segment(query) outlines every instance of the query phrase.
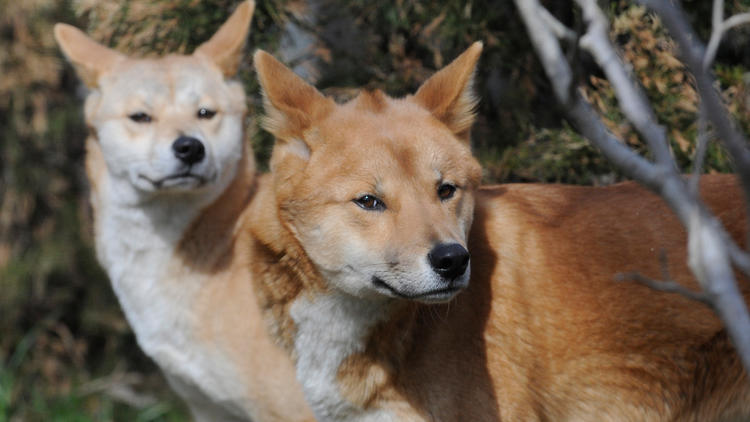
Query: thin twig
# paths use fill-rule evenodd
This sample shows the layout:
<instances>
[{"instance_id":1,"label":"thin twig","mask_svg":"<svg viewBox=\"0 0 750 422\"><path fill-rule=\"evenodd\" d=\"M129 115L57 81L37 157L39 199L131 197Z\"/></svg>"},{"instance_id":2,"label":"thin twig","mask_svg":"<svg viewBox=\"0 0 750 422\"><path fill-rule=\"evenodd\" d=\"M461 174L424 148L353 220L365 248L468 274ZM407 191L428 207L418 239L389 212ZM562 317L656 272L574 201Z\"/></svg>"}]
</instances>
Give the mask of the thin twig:
<instances>
[{"instance_id":1,"label":"thin twig","mask_svg":"<svg viewBox=\"0 0 750 422\"><path fill-rule=\"evenodd\" d=\"M116 400L140 409L156 404L157 400L151 395L137 391L140 388L133 388L144 381L142 374L131 372L126 372L118 366L112 374L89 381L79 388L79 394L84 396L103 393Z\"/></svg>"},{"instance_id":2,"label":"thin twig","mask_svg":"<svg viewBox=\"0 0 750 422\"><path fill-rule=\"evenodd\" d=\"M723 18L723 0L714 0L714 7L712 25L712 31L703 60L703 65L704 69L708 69L712 64L715 59L716 54L721 41L726 32L735 27L746 23L750 23L750 13L743 13L734 15L724 21Z\"/></svg>"},{"instance_id":3,"label":"thin twig","mask_svg":"<svg viewBox=\"0 0 750 422\"><path fill-rule=\"evenodd\" d=\"M746 23L750 23L750 13L742 13L734 15L725 21L722 26L724 32L730 29L735 27Z\"/></svg>"},{"instance_id":4,"label":"thin twig","mask_svg":"<svg viewBox=\"0 0 750 422\"><path fill-rule=\"evenodd\" d=\"M633 281L648 287L654 290L671 293L679 294L688 298L705 304L713 309L714 307L710 296L702 292L693 291L674 281L670 280L664 281L651 279L637 272L630 272L626 273L619 273L615 275L615 281L622 282Z\"/></svg>"}]
</instances>

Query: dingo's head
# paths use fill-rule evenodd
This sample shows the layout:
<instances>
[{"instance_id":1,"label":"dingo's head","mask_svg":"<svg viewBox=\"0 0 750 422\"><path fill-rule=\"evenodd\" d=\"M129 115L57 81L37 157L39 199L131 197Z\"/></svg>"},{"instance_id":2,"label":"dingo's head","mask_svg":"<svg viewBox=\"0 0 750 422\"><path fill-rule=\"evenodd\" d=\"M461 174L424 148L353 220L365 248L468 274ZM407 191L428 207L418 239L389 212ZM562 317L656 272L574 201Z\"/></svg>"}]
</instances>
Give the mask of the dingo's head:
<instances>
[{"instance_id":1,"label":"dingo's head","mask_svg":"<svg viewBox=\"0 0 750 422\"><path fill-rule=\"evenodd\" d=\"M107 171L121 195L138 200L163 192L200 192L220 193L232 178L243 149L243 119L246 107L243 88L239 83L229 80L236 72L254 8L252 0L240 5L230 18L211 39L200 46L190 56L174 55L153 59L128 57L97 43L76 28L65 24L56 24L54 33L59 45L91 92L86 100L85 113L86 120L98 142Z\"/></svg>"},{"instance_id":2,"label":"dingo's head","mask_svg":"<svg viewBox=\"0 0 750 422\"><path fill-rule=\"evenodd\" d=\"M474 119L475 98L471 91L475 65L482 49L481 43L475 43L451 64L426 81L414 95L395 100L378 91L363 92L353 100L340 106L322 95L265 52L256 52L255 64L266 99L266 128L277 137L271 165L274 176L276 196L282 222L296 237L312 261L332 287L360 297L395 297L427 302L448 301L469 283L469 254L465 247L473 213L473 192L480 182L481 168L471 154L469 131Z\"/></svg>"}]
</instances>

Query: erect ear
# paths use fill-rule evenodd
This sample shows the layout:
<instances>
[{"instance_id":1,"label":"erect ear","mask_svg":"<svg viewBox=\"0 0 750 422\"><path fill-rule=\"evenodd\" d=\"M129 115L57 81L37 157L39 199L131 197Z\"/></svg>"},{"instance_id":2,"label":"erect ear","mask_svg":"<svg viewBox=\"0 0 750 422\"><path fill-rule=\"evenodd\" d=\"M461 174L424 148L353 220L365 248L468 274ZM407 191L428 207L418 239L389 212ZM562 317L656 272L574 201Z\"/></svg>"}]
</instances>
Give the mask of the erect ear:
<instances>
[{"instance_id":1,"label":"erect ear","mask_svg":"<svg viewBox=\"0 0 750 422\"><path fill-rule=\"evenodd\" d=\"M239 66L242 51L250 26L255 6L254 0L247 0L238 6L234 13L229 18L209 40L202 44L196 49L194 54L205 56L215 63L221 70L225 77L231 77L235 75Z\"/></svg>"},{"instance_id":2,"label":"erect ear","mask_svg":"<svg viewBox=\"0 0 750 422\"><path fill-rule=\"evenodd\" d=\"M80 78L88 87L93 88L97 86L98 77L103 73L108 70L117 62L125 58L125 56L96 42L90 38L80 30L70 25L62 23L57 23L54 27L54 35L57 42L65 55L71 62L74 66Z\"/></svg>"},{"instance_id":3,"label":"erect ear","mask_svg":"<svg viewBox=\"0 0 750 422\"><path fill-rule=\"evenodd\" d=\"M475 42L463 53L447 66L442 69L423 83L414 96L415 100L426 108L437 118L452 130L456 136L465 141L470 142L470 130L475 118L475 107L478 101L473 92L473 82L476 64L483 48L482 42Z\"/></svg>"},{"instance_id":4,"label":"erect ear","mask_svg":"<svg viewBox=\"0 0 750 422\"><path fill-rule=\"evenodd\" d=\"M334 105L333 101L324 96L312 86L308 84L291 70L263 50L258 50L254 56L254 64L263 93L264 99L265 116L263 124L264 128L281 140L289 140L296 137L301 139L304 130L308 128L316 118L322 117L331 110Z\"/></svg>"}]
</instances>

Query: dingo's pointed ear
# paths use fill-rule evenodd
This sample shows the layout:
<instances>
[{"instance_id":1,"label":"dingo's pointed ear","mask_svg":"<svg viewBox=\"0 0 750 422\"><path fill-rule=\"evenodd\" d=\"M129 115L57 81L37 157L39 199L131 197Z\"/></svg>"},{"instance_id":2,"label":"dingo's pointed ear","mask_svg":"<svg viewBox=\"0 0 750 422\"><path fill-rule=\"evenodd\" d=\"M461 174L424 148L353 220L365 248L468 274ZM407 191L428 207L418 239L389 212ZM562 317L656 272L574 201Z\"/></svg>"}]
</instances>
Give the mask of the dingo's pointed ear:
<instances>
[{"instance_id":1,"label":"dingo's pointed ear","mask_svg":"<svg viewBox=\"0 0 750 422\"><path fill-rule=\"evenodd\" d=\"M81 80L90 88L95 88L98 83L98 77L104 72L111 68L116 62L125 58L125 56L96 42L80 30L70 25L62 23L57 23L54 27L54 35L58 44L65 55L71 62L74 66Z\"/></svg>"},{"instance_id":2,"label":"dingo's pointed ear","mask_svg":"<svg viewBox=\"0 0 750 422\"><path fill-rule=\"evenodd\" d=\"M255 6L255 1L248 0L241 3L230 17L209 40L202 44L195 50L195 54L202 55L213 61L221 70L225 77L231 77L235 75L238 69L242 53L242 49L248 34Z\"/></svg>"},{"instance_id":3,"label":"dingo's pointed ear","mask_svg":"<svg viewBox=\"0 0 750 422\"><path fill-rule=\"evenodd\" d=\"M470 130L475 118L475 107L478 101L473 91L473 83L475 67L483 47L482 42L475 42L463 53L447 66L439 71L421 85L414 97L417 101L429 110L461 139L468 143L470 139Z\"/></svg>"},{"instance_id":4,"label":"dingo's pointed ear","mask_svg":"<svg viewBox=\"0 0 750 422\"><path fill-rule=\"evenodd\" d=\"M262 50L258 50L254 56L254 63L260 84L262 88L264 99L265 116L263 125L265 129L280 139L288 140L296 137L301 138L302 132L312 124L315 119L324 116L333 106L332 100L328 99L292 71L269 54Z\"/></svg>"}]
</instances>

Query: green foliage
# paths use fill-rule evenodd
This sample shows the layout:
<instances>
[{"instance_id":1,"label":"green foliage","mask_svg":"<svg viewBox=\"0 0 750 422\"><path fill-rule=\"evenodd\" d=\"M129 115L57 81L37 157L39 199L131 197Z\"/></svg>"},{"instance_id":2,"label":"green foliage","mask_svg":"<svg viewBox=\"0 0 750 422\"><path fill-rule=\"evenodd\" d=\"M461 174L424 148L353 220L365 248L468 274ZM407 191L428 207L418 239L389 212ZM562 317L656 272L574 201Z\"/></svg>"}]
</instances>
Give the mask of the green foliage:
<instances>
[{"instance_id":1,"label":"green foliage","mask_svg":"<svg viewBox=\"0 0 750 422\"><path fill-rule=\"evenodd\" d=\"M0 368L0 422L15 420L36 421L181 421L188 420L185 412L170 394L161 393L162 400L136 407L122 403L108 393L108 388L127 387L127 376L95 379L90 379L81 362L82 356L68 356L70 362L60 362L66 356L60 356L61 339L74 342L73 348L82 344L66 334L64 326L49 327L52 321L48 320L39 323L22 337L11 355ZM144 382L139 388L143 390L154 389ZM161 390L165 387L160 382L155 385ZM68 349L65 353L78 354Z\"/></svg>"},{"instance_id":2,"label":"green foliage","mask_svg":"<svg viewBox=\"0 0 750 422\"><path fill-rule=\"evenodd\" d=\"M383 89L390 94L398 96L414 92L423 81L437 69L447 64L473 42L479 40L485 43L477 74L477 91L481 100L479 122L475 129L474 143L480 156L493 148L506 148L523 140L529 126L540 126L551 121L560 124L559 110L549 100L551 93L549 85L545 83L522 24L512 5L502 6L489 0L467 2L458 0L435 2L416 0L402 0L395 3L353 0L339 7L322 22L321 37L332 58L322 66L319 86L351 86Z\"/></svg>"},{"instance_id":3,"label":"green foliage","mask_svg":"<svg viewBox=\"0 0 750 422\"><path fill-rule=\"evenodd\" d=\"M503 150L498 157L483 157L488 161L497 163L497 165L486 168L486 178L494 180L523 181L533 181L560 182L591 185L610 184L621 177L591 144L566 124L562 128L534 130L528 139L516 147ZM499 173L488 173L492 171Z\"/></svg>"},{"instance_id":4,"label":"green foliage","mask_svg":"<svg viewBox=\"0 0 750 422\"><path fill-rule=\"evenodd\" d=\"M687 173L691 169L698 131L698 96L692 78L677 57L677 49L658 19L648 13L644 7L626 5L616 10L612 26L612 38L618 43L623 58L629 65L643 88L658 120L667 130L673 155L679 167ZM625 119L618 107L614 92L607 80L592 75L583 93L595 106L611 131L630 146L644 155L648 155L648 148ZM748 113L742 113L746 108L745 98L735 93L744 91L744 82L739 75L743 72L739 66L733 66L734 72L719 72L727 74L723 79L729 82L723 92L728 107L740 124L745 125L750 121ZM704 167L705 172L719 171L724 172L731 171L731 163L727 155L716 141L709 145ZM728 79L730 75L734 75L734 79Z\"/></svg>"},{"instance_id":5,"label":"green foliage","mask_svg":"<svg viewBox=\"0 0 750 422\"><path fill-rule=\"evenodd\" d=\"M139 409L125 405L105 396L82 395L77 391L73 391L69 394L61 396L49 396L37 387L31 387L30 400L22 409L12 409L10 398L1 395L10 392L16 387L15 383L21 380L4 370L0 370L0 422L7 422L20 418L25 421L83 422L108 421L171 422L185 421L189 420L187 414L175 408L174 404L161 402Z\"/></svg>"}]
</instances>

